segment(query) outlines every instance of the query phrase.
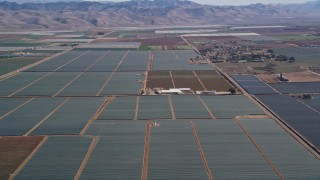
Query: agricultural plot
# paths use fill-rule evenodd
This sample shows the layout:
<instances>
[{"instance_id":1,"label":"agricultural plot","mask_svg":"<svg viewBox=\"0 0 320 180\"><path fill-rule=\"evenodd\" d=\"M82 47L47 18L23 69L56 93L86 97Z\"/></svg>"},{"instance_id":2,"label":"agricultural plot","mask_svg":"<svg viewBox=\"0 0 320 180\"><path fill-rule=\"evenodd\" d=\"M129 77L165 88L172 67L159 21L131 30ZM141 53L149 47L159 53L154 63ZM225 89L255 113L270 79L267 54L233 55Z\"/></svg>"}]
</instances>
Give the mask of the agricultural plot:
<instances>
[{"instance_id":1,"label":"agricultural plot","mask_svg":"<svg viewBox=\"0 0 320 180\"><path fill-rule=\"evenodd\" d=\"M206 172L198 149L196 143L189 121L169 121L161 121L161 125L158 127L151 127L149 151L148 170L148 179L209 179Z\"/></svg>"},{"instance_id":2,"label":"agricultural plot","mask_svg":"<svg viewBox=\"0 0 320 180\"><path fill-rule=\"evenodd\" d=\"M104 101L104 98L72 98L67 101L53 114L49 117L30 134L35 135L54 135L61 134L59 135L68 134L80 134L81 131L85 126L88 122L95 114Z\"/></svg>"},{"instance_id":3,"label":"agricultural plot","mask_svg":"<svg viewBox=\"0 0 320 180\"><path fill-rule=\"evenodd\" d=\"M214 91L212 90L219 91L228 91L232 86L221 76L215 71L211 70L202 71L198 70L199 71L193 71L187 70L185 71L152 71L148 73L147 87L152 89L155 88L161 88L165 89L176 88L190 88L194 91L202 91L207 90Z\"/></svg>"},{"instance_id":4,"label":"agricultural plot","mask_svg":"<svg viewBox=\"0 0 320 180\"><path fill-rule=\"evenodd\" d=\"M57 107L62 103L64 99L62 98L47 99L45 98L41 98L37 99L33 99L29 102L23 106L15 110L0 120L0 136L21 136L25 134L35 126Z\"/></svg>"},{"instance_id":5,"label":"agricultural plot","mask_svg":"<svg viewBox=\"0 0 320 180\"><path fill-rule=\"evenodd\" d=\"M265 114L262 110L258 108L255 104L246 97L244 96L237 96L233 95L231 96L200 96L205 102L210 110L211 110L216 118L227 118L225 119L235 118L236 116L249 115L260 115Z\"/></svg>"},{"instance_id":6,"label":"agricultural plot","mask_svg":"<svg viewBox=\"0 0 320 180\"><path fill-rule=\"evenodd\" d=\"M143 72L116 72L110 81L108 82L99 95L135 95L139 94L141 89L143 88L143 84L144 78Z\"/></svg>"},{"instance_id":7,"label":"agricultural plot","mask_svg":"<svg viewBox=\"0 0 320 180\"><path fill-rule=\"evenodd\" d=\"M0 76L18 69L34 63L44 58L42 57L11 57L13 58L0 59Z\"/></svg>"},{"instance_id":8,"label":"agricultural plot","mask_svg":"<svg viewBox=\"0 0 320 180\"><path fill-rule=\"evenodd\" d=\"M311 99L302 99L303 103L304 103L311 107L317 111L320 112L320 96L318 95L313 95Z\"/></svg>"},{"instance_id":9,"label":"agricultural plot","mask_svg":"<svg viewBox=\"0 0 320 180\"><path fill-rule=\"evenodd\" d=\"M35 148L41 141L44 137L1 137L0 140L0 170L1 168L0 175L0 179L9 179L10 175L14 173L14 172L18 167L31 153Z\"/></svg>"},{"instance_id":10,"label":"agricultural plot","mask_svg":"<svg viewBox=\"0 0 320 180\"><path fill-rule=\"evenodd\" d=\"M271 86L279 92L284 94L288 94L309 93L319 93L320 91L320 82L308 82L294 83L286 82L284 83L276 83L270 84Z\"/></svg>"},{"instance_id":11,"label":"agricultural plot","mask_svg":"<svg viewBox=\"0 0 320 180\"><path fill-rule=\"evenodd\" d=\"M83 172L80 177L80 179L104 179L107 177L111 179L140 179L144 152L144 146L146 123L143 121L95 121L89 129L86 134L98 136L99 140L91 155L89 160L86 165Z\"/></svg>"},{"instance_id":12,"label":"agricultural plot","mask_svg":"<svg viewBox=\"0 0 320 180\"><path fill-rule=\"evenodd\" d=\"M173 82L169 71L150 71L149 73L148 71L147 83L147 87L152 89L155 88L162 88L167 89L174 88Z\"/></svg>"},{"instance_id":13,"label":"agricultural plot","mask_svg":"<svg viewBox=\"0 0 320 180\"><path fill-rule=\"evenodd\" d=\"M171 99L175 115L177 119L210 119L211 117L209 113L205 108L201 102L198 98L198 96L171 96Z\"/></svg>"},{"instance_id":14,"label":"agricultural plot","mask_svg":"<svg viewBox=\"0 0 320 180\"><path fill-rule=\"evenodd\" d=\"M30 99L28 98L20 98L16 99L10 98L0 98L0 120L4 117L8 115L16 109L25 104L29 102Z\"/></svg>"},{"instance_id":15,"label":"agricultural plot","mask_svg":"<svg viewBox=\"0 0 320 180\"><path fill-rule=\"evenodd\" d=\"M78 170L92 142L91 138L84 137L66 136L59 136L55 137L49 137L46 141L32 158L26 165L18 174L14 179L45 179L49 178L60 179L73 179L77 173Z\"/></svg>"},{"instance_id":16,"label":"agricultural plot","mask_svg":"<svg viewBox=\"0 0 320 180\"><path fill-rule=\"evenodd\" d=\"M253 94L272 94L277 93L272 88L255 76L253 75L233 75L232 78L238 82L248 93Z\"/></svg>"},{"instance_id":17,"label":"agricultural plot","mask_svg":"<svg viewBox=\"0 0 320 180\"><path fill-rule=\"evenodd\" d=\"M278 178L276 174L265 159L262 156L239 126L237 124L234 120L220 120L216 121L194 121L195 126L204 152L214 178L217 179L276 179Z\"/></svg>"},{"instance_id":18,"label":"agricultural plot","mask_svg":"<svg viewBox=\"0 0 320 180\"><path fill-rule=\"evenodd\" d=\"M76 77L79 77L75 79L69 85L64 88L60 89L57 95L58 96L96 96L96 94L102 86L106 80L110 77L111 73L112 72L86 72L82 74L80 74Z\"/></svg>"},{"instance_id":19,"label":"agricultural plot","mask_svg":"<svg viewBox=\"0 0 320 180\"><path fill-rule=\"evenodd\" d=\"M172 112L170 108L170 105L169 100L167 96L141 96L140 98L138 110L138 119L144 120L147 119L172 119Z\"/></svg>"},{"instance_id":20,"label":"agricultural plot","mask_svg":"<svg viewBox=\"0 0 320 180\"><path fill-rule=\"evenodd\" d=\"M99 43L95 42L97 43L86 44L80 47L79 49L84 48L105 48L116 49L121 48L134 49L138 49L141 44L140 42L97 42Z\"/></svg>"},{"instance_id":21,"label":"agricultural plot","mask_svg":"<svg viewBox=\"0 0 320 180\"><path fill-rule=\"evenodd\" d=\"M9 95L10 96L53 96L69 82L76 77L79 73L69 72L61 72L57 73L49 73L40 78L35 81L16 91Z\"/></svg>"},{"instance_id":22,"label":"agricultural plot","mask_svg":"<svg viewBox=\"0 0 320 180\"><path fill-rule=\"evenodd\" d=\"M107 56L102 57L102 59L95 62L90 68L89 66L87 72L103 72L116 71L116 69L121 62L121 60L125 58L127 55L127 51L110 51L105 55Z\"/></svg>"},{"instance_id":23,"label":"agricultural plot","mask_svg":"<svg viewBox=\"0 0 320 180\"><path fill-rule=\"evenodd\" d=\"M265 153L266 155L272 162L284 179L316 179L320 177L320 172L318 171L320 168L319 160L317 159L303 148L303 147L271 119L241 119L241 122L254 140Z\"/></svg>"},{"instance_id":24,"label":"agricultural plot","mask_svg":"<svg viewBox=\"0 0 320 180\"><path fill-rule=\"evenodd\" d=\"M98 119L107 120L130 120L134 119L136 110L137 98L139 97L133 96L130 96L126 97L117 97L116 99L110 100L112 101L107 103L109 103L106 109L102 112L98 118Z\"/></svg>"},{"instance_id":25,"label":"agricultural plot","mask_svg":"<svg viewBox=\"0 0 320 180\"><path fill-rule=\"evenodd\" d=\"M186 42L180 37L175 35L171 37L168 37L168 36L152 34L152 37L143 38L138 40L141 41L141 45L143 46L152 47L160 47L160 49L165 50L173 50L181 48L181 47L190 48Z\"/></svg>"},{"instance_id":26,"label":"agricultural plot","mask_svg":"<svg viewBox=\"0 0 320 180\"><path fill-rule=\"evenodd\" d=\"M276 114L287 124L300 134L317 148L319 148L320 144L320 140L318 137L320 136L319 132L320 124L320 120L319 122L320 117L319 113L311 109L300 102L289 96L285 95L257 95L257 98L266 106L272 111Z\"/></svg>"},{"instance_id":27,"label":"agricultural plot","mask_svg":"<svg viewBox=\"0 0 320 180\"><path fill-rule=\"evenodd\" d=\"M226 81L222 76L215 71L194 71L194 73L199 79L207 91L208 90L222 91L226 92L230 90L230 88L232 88L231 84Z\"/></svg>"},{"instance_id":28,"label":"agricultural plot","mask_svg":"<svg viewBox=\"0 0 320 180\"><path fill-rule=\"evenodd\" d=\"M120 66L117 70L120 71L143 71L147 70L148 66L148 61L150 54L150 52L148 51L130 51Z\"/></svg>"},{"instance_id":29,"label":"agricultural plot","mask_svg":"<svg viewBox=\"0 0 320 180\"><path fill-rule=\"evenodd\" d=\"M73 51L69 51L69 52L53 58L38 65L30 68L24 71L33 72L48 72L54 71L60 67L64 66L65 64L71 62L69 61L75 60L89 52Z\"/></svg>"},{"instance_id":30,"label":"agricultural plot","mask_svg":"<svg viewBox=\"0 0 320 180\"><path fill-rule=\"evenodd\" d=\"M70 61L62 66L61 68L61 66L54 70L54 71L61 72L77 72L88 71L89 68L96 63L96 61L102 60L108 52L101 51L97 51L93 52L94 51L90 51L74 59L70 59Z\"/></svg>"},{"instance_id":31,"label":"agricultural plot","mask_svg":"<svg viewBox=\"0 0 320 180\"><path fill-rule=\"evenodd\" d=\"M169 50L167 51L152 51L153 58L152 63L152 70L213 70L213 67L208 65L209 64L192 64L188 63L190 58L196 59L195 58L200 55L191 50L185 50L173 51Z\"/></svg>"},{"instance_id":32,"label":"agricultural plot","mask_svg":"<svg viewBox=\"0 0 320 180\"><path fill-rule=\"evenodd\" d=\"M47 74L48 73L39 72L35 73L25 72L24 73L20 73L7 79L0 80L0 96L7 96L26 86L31 83Z\"/></svg>"},{"instance_id":33,"label":"agricultural plot","mask_svg":"<svg viewBox=\"0 0 320 180\"><path fill-rule=\"evenodd\" d=\"M289 57L293 57L297 60L295 61L310 62L319 62L320 58L320 49L318 48L309 48L297 47L293 47L291 48L275 48L273 49L276 54L281 55L285 55Z\"/></svg>"}]
</instances>

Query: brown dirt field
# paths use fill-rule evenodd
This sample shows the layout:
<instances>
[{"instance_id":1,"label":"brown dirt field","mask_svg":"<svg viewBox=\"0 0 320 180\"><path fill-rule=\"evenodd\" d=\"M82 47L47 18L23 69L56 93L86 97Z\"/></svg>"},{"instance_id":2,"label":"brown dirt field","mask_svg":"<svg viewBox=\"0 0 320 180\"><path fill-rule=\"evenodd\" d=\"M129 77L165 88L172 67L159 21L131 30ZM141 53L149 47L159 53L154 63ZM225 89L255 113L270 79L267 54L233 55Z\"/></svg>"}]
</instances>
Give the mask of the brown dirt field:
<instances>
[{"instance_id":1,"label":"brown dirt field","mask_svg":"<svg viewBox=\"0 0 320 180\"><path fill-rule=\"evenodd\" d=\"M9 177L28 156L41 141L44 137L0 137L0 179L8 179Z\"/></svg>"},{"instance_id":2,"label":"brown dirt field","mask_svg":"<svg viewBox=\"0 0 320 180\"><path fill-rule=\"evenodd\" d=\"M298 72L288 73L283 73L284 76L290 80L290 82L320 82L320 76L317 75L313 73L306 71L302 72ZM263 74L257 76L266 82L269 83L277 83L278 81L278 75L276 74L269 75Z\"/></svg>"},{"instance_id":3,"label":"brown dirt field","mask_svg":"<svg viewBox=\"0 0 320 180\"><path fill-rule=\"evenodd\" d=\"M230 91L228 90L232 87L225 79L221 78L200 78L201 82L203 83L207 90L225 91Z\"/></svg>"},{"instance_id":4,"label":"brown dirt field","mask_svg":"<svg viewBox=\"0 0 320 180\"><path fill-rule=\"evenodd\" d=\"M276 74L258 74L260 75L256 75L265 82L268 83L277 83L278 81L278 77L280 77Z\"/></svg>"},{"instance_id":5,"label":"brown dirt field","mask_svg":"<svg viewBox=\"0 0 320 180\"><path fill-rule=\"evenodd\" d=\"M199 91L198 90L202 91L204 90L202 86L196 77L192 77L194 78L173 78L173 79L175 83L176 88L190 88L195 91Z\"/></svg>"},{"instance_id":6,"label":"brown dirt field","mask_svg":"<svg viewBox=\"0 0 320 180\"><path fill-rule=\"evenodd\" d=\"M172 71L172 73L173 77L180 76L194 76L193 71L187 70L185 71Z\"/></svg>"},{"instance_id":7,"label":"brown dirt field","mask_svg":"<svg viewBox=\"0 0 320 180\"><path fill-rule=\"evenodd\" d=\"M162 88L167 89L174 88L172 83L172 79L170 78L166 78L152 79L153 78L147 80L147 88L152 88L150 89L157 88Z\"/></svg>"}]
</instances>

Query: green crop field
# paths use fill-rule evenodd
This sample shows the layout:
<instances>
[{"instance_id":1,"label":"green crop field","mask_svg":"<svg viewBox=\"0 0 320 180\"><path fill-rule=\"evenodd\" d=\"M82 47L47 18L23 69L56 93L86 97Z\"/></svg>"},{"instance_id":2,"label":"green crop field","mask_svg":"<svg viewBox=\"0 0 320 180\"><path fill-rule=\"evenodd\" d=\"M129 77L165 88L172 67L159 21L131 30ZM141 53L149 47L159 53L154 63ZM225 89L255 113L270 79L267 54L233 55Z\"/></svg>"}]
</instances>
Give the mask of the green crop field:
<instances>
[{"instance_id":1,"label":"green crop field","mask_svg":"<svg viewBox=\"0 0 320 180\"><path fill-rule=\"evenodd\" d=\"M285 41L289 41L304 40L315 40L320 39L320 36L273 36L273 38L274 38Z\"/></svg>"},{"instance_id":2,"label":"green crop field","mask_svg":"<svg viewBox=\"0 0 320 180\"><path fill-rule=\"evenodd\" d=\"M0 59L0 75L2 75L10 72L28 65L36 62L44 58L42 57L14 57L12 58Z\"/></svg>"}]
</instances>

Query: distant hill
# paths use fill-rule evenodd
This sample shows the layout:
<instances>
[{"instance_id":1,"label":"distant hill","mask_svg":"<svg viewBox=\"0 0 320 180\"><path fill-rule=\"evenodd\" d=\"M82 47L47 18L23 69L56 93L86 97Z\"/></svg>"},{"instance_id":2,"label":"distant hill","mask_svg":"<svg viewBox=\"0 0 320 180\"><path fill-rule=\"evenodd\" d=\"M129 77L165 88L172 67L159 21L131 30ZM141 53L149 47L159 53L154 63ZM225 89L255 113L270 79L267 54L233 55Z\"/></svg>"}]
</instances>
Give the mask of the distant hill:
<instances>
[{"instance_id":1,"label":"distant hill","mask_svg":"<svg viewBox=\"0 0 320 180\"><path fill-rule=\"evenodd\" d=\"M109 2L47 2L52 0L47 0L46 3L26 3L4 2L0 2L0 30L39 29L64 29L79 28L102 27L133 26L158 25L192 25L215 24L254 24L258 23L269 24L276 23L281 24L284 20L280 18L291 17L297 17L301 18L318 17L320 13L319 8L320 1L312 2L303 4L283 5L273 5L255 4L247 6L215 6L201 5L190 1L170 0L165 0L143 1L140 3L133 1L115 3Z\"/></svg>"}]
</instances>

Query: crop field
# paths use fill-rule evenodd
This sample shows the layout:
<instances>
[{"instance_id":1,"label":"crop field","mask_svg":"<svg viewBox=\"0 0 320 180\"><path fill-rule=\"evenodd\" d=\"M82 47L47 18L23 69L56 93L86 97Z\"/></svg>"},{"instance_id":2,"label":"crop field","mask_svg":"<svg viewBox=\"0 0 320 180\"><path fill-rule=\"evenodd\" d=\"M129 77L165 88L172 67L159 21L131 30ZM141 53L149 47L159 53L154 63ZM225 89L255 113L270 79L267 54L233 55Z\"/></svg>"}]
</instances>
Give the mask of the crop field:
<instances>
[{"instance_id":1,"label":"crop field","mask_svg":"<svg viewBox=\"0 0 320 180\"><path fill-rule=\"evenodd\" d=\"M103 89L99 94L100 95L135 95L140 94L141 91L143 87L143 83L141 82L145 79L144 78L143 72L117 72Z\"/></svg>"},{"instance_id":2,"label":"crop field","mask_svg":"<svg viewBox=\"0 0 320 180\"><path fill-rule=\"evenodd\" d=\"M232 86L220 75L215 71L211 70L201 71L191 71L152 71L148 73L147 82L147 87L152 89L155 88L162 88L166 89L173 88L190 88L195 91L213 90L220 91L228 91Z\"/></svg>"},{"instance_id":3,"label":"crop field","mask_svg":"<svg viewBox=\"0 0 320 180\"><path fill-rule=\"evenodd\" d=\"M317 111L320 112L320 96L318 95L312 95L312 98L310 99L302 99L303 102L309 106L313 108Z\"/></svg>"},{"instance_id":4,"label":"crop field","mask_svg":"<svg viewBox=\"0 0 320 180\"><path fill-rule=\"evenodd\" d=\"M1 168L0 175L0 179L8 179L10 176L18 167L31 153L35 148L41 141L44 137L39 137L33 136L35 137L0 137L0 170Z\"/></svg>"},{"instance_id":5,"label":"crop field","mask_svg":"<svg viewBox=\"0 0 320 180\"><path fill-rule=\"evenodd\" d=\"M236 116L249 115L259 115L266 114L245 96L236 96L232 95L234 96L201 96L201 97L207 105L208 107L213 113L216 118L235 118Z\"/></svg>"},{"instance_id":6,"label":"crop field","mask_svg":"<svg viewBox=\"0 0 320 180\"><path fill-rule=\"evenodd\" d=\"M315 179L320 176L318 171L316 170L320 168L320 166L317 159L308 153L291 137L280 127L274 123L271 119L241 119L240 123L241 122L253 139L265 153L268 158L272 161L274 165L278 170L281 175L287 179L292 179L296 178L300 179ZM272 134L273 137L265 137L264 134ZM294 154L299 154L299 156L295 156Z\"/></svg>"},{"instance_id":7,"label":"crop field","mask_svg":"<svg viewBox=\"0 0 320 180\"><path fill-rule=\"evenodd\" d=\"M308 48L298 47L295 47L291 48L275 48L273 49L276 54L281 55L285 55L289 57L295 57L296 61L309 62L319 62L320 60L320 49L318 48Z\"/></svg>"},{"instance_id":8,"label":"crop field","mask_svg":"<svg viewBox=\"0 0 320 180\"><path fill-rule=\"evenodd\" d=\"M296 56L297 62L231 63L216 63L223 68L215 70L215 64L207 62L196 50L186 50L192 48L184 39L190 40L193 46L205 46L214 41L222 43L235 40L242 45L270 48L269 44L284 44L272 35L241 30L226 32L228 27L221 26L221 33L212 32L220 27L214 26L214 30L206 26L202 31L208 34L191 34L200 32L190 27L170 28L158 28L173 33L186 32L192 33L181 37L176 34L156 34L157 29L128 29L120 32L118 28L102 31L109 34L101 35L100 30L89 32L42 32L45 34L20 36L16 39L0 37L6 43L17 48L19 43L40 46L34 53L42 53L44 57L54 53L47 51L40 52L42 48L68 46L68 50L58 53L31 67L26 66L41 59L22 61L13 58L0 60L0 178L1 179L47 179L82 179L224 179L318 179L320 166L319 162L320 96L313 94L311 99L304 99L300 96L293 97L284 94L299 93L320 93L320 86L317 75L306 73L306 61L310 66L317 65L317 48L306 49L307 59ZM241 75L253 73L265 73L270 66L274 73L303 72L289 77L297 80L307 78L314 79L314 82L265 83L258 75ZM184 95L159 95L161 89L192 88ZM217 95L241 88L232 86L233 79L248 92L243 95ZM302 48L288 48L301 56ZM1 75L21 67L27 67L8 75ZM28 37L28 41L22 42L21 37ZM97 39L84 39L98 35ZM271 114L279 118L271 119ZM231 75L231 80L224 72Z\"/></svg>"},{"instance_id":9,"label":"crop field","mask_svg":"<svg viewBox=\"0 0 320 180\"><path fill-rule=\"evenodd\" d=\"M177 121L161 121L160 127L151 128L150 137L148 169L148 178L151 179L208 179L199 151L192 130L188 121L181 122Z\"/></svg>"},{"instance_id":10,"label":"crop field","mask_svg":"<svg viewBox=\"0 0 320 180\"><path fill-rule=\"evenodd\" d=\"M0 89L0 96L14 97L19 96L91 96L125 94L137 95L143 87L144 73L142 72L22 72L16 76L0 81L0 85L4 87Z\"/></svg>"},{"instance_id":11,"label":"crop field","mask_svg":"<svg viewBox=\"0 0 320 180\"><path fill-rule=\"evenodd\" d=\"M167 96L142 96L141 98L140 96L139 106L139 110L137 115L138 119L172 119L172 112L170 108L170 104Z\"/></svg>"},{"instance_id":12,"label":"crop field","mask_svg":"<svg viewBox=\"0 0 320 180\"><path fill-rule=\"evenodd\" d=\"M144 121L131 122L123 121L97 121L92 124L92 126L88 129L87 134L90 135L98 136L99 140L96 146L93 151L91 156L85 167L80 179L103 179L107 177L111 179L140 179L144 152L144 148L145 132L146 126Z\"/></svg>"},{"instance_id":13,"label":"crop field","mask_svg":"<svg viewBox=\"0 0 320 180\"><path fill-rule=\"evenodd\" d=\"M143 71L147 69L148 63L149 52L139 51L101 51L103 50L95 51L78 51L74 50L45 62L39 65L26 70L26 71L31 72L84 72L96 72L129 71Z\"/></svg>"},{"instance_id":14,"label":"crop field","mask_svg":"<svg viewBox=\"0 0 320 180\"><path fill-rule=\"evenodd\" d=\"M221 121L195 121L195 126L197 129L198 135L203 149L206 155L206 158L211 168L212 173L215 178L220 179L238 179L261 179L259 178L273 179L278 178L276 174L261 155L250 141L244 132L234 120L225 120ZM232 147L237 147L236 150Z\"/></svg>"},{"instance_id":15,"label":"crop field","mask_svg":"<svg viewBox=\"0 0 320 180\"><path fill-rule=\"evenodd\" d=\"M210 115L211 111L210 114L205 108L198 96L172 96L171 99L174 111L175 117L178 119L208 119L212 118ZM192 106L189 105L192 104Z\"/></svg>"},{"instance_id":16,"label":"crop field","mask_svg":"<svg viewBox=\"0 0 320 180\"><path fill-rule=\"evenodd\" d=\"M313 144L318 149L320 145L319 135L320 120L319 122L320 117L319 112L315 111L312 109L306 106L302 103L291 97L286 95L257 95L257 97L261 102L275 113L287 124L300 134L307 140Z\"/></svg>"},{"instance_id":17,"label":"crop field","mask_svg":"<svg viewBox=\"0 0 320 180\"><path fill-rule=\"evenodd\" d=\"M301 36L273 36L273 38L275 38L279 40L286 41L295 41L300 40L298 41L303 40L316 40L320 39L320 36L303 36L299 35Z\"/></svg>"},{"instance_id":18,"label":"crop field","mask_svg":"<svg viewBox=\"0 0 320 180\"><path fill-rule=\"evenodd\" d=\"M149 73L148 71L147 83L147 87L152 89L155 88L161 88L161 87L165 89L174 88L174 87L171 75L170 76L170 71L150 71Z\"/></svg>"},{"instance_id":19,"label":"crop field","mask_svg":"<svg viewBox=\"0 0 320 180\"><path fill-rule=\"evenodd\" d=\"M245 96L209 96L187 95L180 95L176 96L143 96L137 97L133 96L113 98L109 103L106 109L101 114L97 119L104 120L132 120L136 119L140 120L157 119L210 119L223 118L227 119L245 115L264 115L264 113L253 103Z\"/></svg>"},{"instance_id":20,"label":"crop field","mask_svg":"<svg viewBox=\"0 0 320 180\"><path fill-rule=\"evenodd\" d=\"M139 42L99 42L101 43L96 43L86 44L80 47L80 49L83 48L110 48L115 49L119 48L138 49L141 43Z\"/></svg>"},{"instance_id":21,"label":"crop field","mask_svg":"<svg viewBox=\"0 0 320 180\"><path fill-rule=\"evenodd\" d=\"M56 112L49 117L30 134L35 135L53 135L62 134L60 135L67 134L80 134L81 131L85 126L92 118L95 114L104 101L104 99L98 98L71 98L64 103Z\"/></svg>"},{"instance_id":22,"label":"crop field","mask_svg":"<svg viewBox=\"0 0 320 180\"><path fill-rule=\"evenodd\" d=\"M277 93L277 92L265 83L255 76L253 75L234 75L231 77L244 88L248 93L253 94L273 94Z\"/></svg>"},{"instance_id":23,"label":"crop field","mask_svg":"<svg viewBox=\"0 0 320 180\"><path fill-rule=\"evenodd\" d=\"M286 83L274 83L269 85L271 86L279 92L285 94L305 93L319 93L320 91L320 82L303 82L299 83L298 81L297 83L291 82L293 83L288 82Z\"/></svg>"},{"instance_id":24,"label":"crop field","mask_svg":"<svg viewBox=\"0 0 320 180\"><path fill-rule=\"evenodd\" d=\"M153 58L152 61L152 70L212 70L215 68L212 66L207 65L209 64L189 64L189 62L188 62L190 58L195 58L200 55L195 52L191 50L183 50L175 51L170 50L166 51L152 51Z\"/></svg>"},{"instance_id":25,"label":"crop field","mask_svg":"<svg viewBox=\"0 0 320 180\"><path fill-rule=\"evenodd\" d=\"M54 137L49 137L37 152L22 170L18 174L14 179L44 179L50 177L57 179L73 179L77 173L78 170L90 146L92 139L86 137L64 136L52 136Z\"/></svg>"},{"instance_id":26,"label":"crop field","mask_svg":"<svg viewBox=\"0 0 320 180\"><path fill-rule=\"evenodd\" d=\"M107 120L107 119L112 120L130 120L134 119L136 110L137 103L137 99L138 97L133 96L130 96L126 97L118 97L110 102L109 103L106 110L102 112L98 118L98 119Z\"/></svg>"},{"instance_id":27,"label":"crop field","mask_svg":"<svg viewBox=\"0 0 320 180\"><path fill-rule=\"evenodd\" d=\"M103 98L28 98L18 99L0 98L1 104L9 102L9 107L3 110L2 109L0 120L0 136L18 136L27 135L31 133L34 134L79 134L80 132L96 112L99 107L103 104L104 100Z\"/></svg>"},{"instance_id":28,"label":"crop field","mask_svg":"<svg viewBox=\"0 0 320 180\"><path fill-rule=\"evenodd\" d=\"M149 121L95 121L86 132L87 135L96 137L96 143L88 159L79 167L92 140L84 137L49 137L44 144L27 165L18 174L17 178L29 178L34 177L36 167L40 177L44 176L44 170L51 173L62 172L57 177L63 175L74 179L79 168L80 172L77 176L81 179L101 179L107 176L113 179L139 179L146 176L150 179L208 179L208 177L220 179L226 178L231 179L239 178L244 179L276 179L280 177L287 178L300 178L314 179L319 176L319 160L307 151L291 136L271 119L221 119L219 120L164 120L158 121L160 126L148 126ZM64 170L58 164L62 162L68 163L68 167ZM47 158L53 161L53 164L48 164ZM56 158L58 154L64 158ZM233 146L237 146L237 151L234 150Z\"/></svg>"},{"instance_id":29,"label":"crop field","mask_svg":"<svg viewBox=\"0 0 320 180\"><path fill-rule=\"evenodd\" d=\"M8 73L23 67L36 62L44 58L42 57L14 57L12 58L0 59L0 76L4 74Z\"/></svg>"}]
</instances>

